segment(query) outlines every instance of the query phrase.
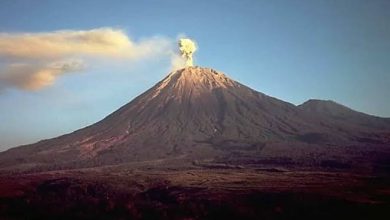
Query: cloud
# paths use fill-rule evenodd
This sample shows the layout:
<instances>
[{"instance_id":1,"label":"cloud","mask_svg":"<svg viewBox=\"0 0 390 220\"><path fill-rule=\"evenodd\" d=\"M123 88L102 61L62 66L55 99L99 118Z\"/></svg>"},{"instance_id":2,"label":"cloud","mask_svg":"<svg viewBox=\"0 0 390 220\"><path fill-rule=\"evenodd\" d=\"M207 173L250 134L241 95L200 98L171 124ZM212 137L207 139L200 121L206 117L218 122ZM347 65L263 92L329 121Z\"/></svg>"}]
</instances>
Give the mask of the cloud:
<instances>
[{"instance_id":1,"label":"cloud","mask_svg":"<svg viewBox=\"0 0 390 220\"><path fill-rule=\"evenodd\" d=\"M0 72L0 89L9 88L16 88L26 90L38 90L54 84L55 80L61 75L84 70L86 65L83 59L96 58L121 59L132 61L159 56L171 56L172 52L172 44L171 40L161 37L154 37L141 40L136 42L130 39L122 29L102 28L89 30L66 30L50 32L36 33L0 33L0 62L4 63L5 67Z\"/></svg>"},{"instance_id":2,"label":"cloud","mask_svg":"<svg viewBox=\"0 0 390 220\"><path fill-rule=\"evenodd\" d=\"M175 53L172 53L171 58L171 71L173 71L183 68L187 67L186 66L186 59L180 55Z\"/></svg>"},{"instance_id":3,"label":"cloud","mask_svg":"<svg viewBox=\"0 0 390 220\"><path fill-rule=\"evenodd\" d=\"M66 60L45 64L47 63L32 63L28 64L24 63L15 63L10 65L4 70L0 76L0 89L11 87L15 87L19 89L27 90L31 91L40 89L44 87L52 85L55 82L56 78L66 73L81 71L85 68L85 63L80 60Z\"/></svg>"},{"instance_id":4,"label":"cloud","mask_svg":"<svg viewBox=\"0 0 390 220\"><path fill-rule=\"evenodd\" d=\"M155 37L150 39L143 40L136 43L129 38L123 30L107 28L94 29L83 31L78 31L70 30L39 33L20 33L16 34L0 33L0 56L11 58L26 58L43 59L85 55L89 56L118 57L134 59L155 55L160 53L170 46L169 40Z\"/></svg>"}]
</instances>

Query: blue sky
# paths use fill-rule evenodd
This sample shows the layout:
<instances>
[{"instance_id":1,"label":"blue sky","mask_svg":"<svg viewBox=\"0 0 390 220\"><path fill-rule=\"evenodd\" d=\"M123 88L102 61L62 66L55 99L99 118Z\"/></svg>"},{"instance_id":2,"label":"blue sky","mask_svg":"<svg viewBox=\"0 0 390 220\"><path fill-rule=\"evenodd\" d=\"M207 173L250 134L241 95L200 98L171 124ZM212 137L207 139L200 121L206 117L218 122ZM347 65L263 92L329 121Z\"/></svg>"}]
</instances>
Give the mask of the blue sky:
<instances>
[{"instance_id":1,"label":"blue sky","mask_svg":"<svg viewBox=\"0 0 390 220\"><path fill-rule=\"evenodd\" d=\"M224 72L232 78L261 92L295 104L300 104L308 99L330 99L362 112L390 118L390 72L390 0L314 0L278 1L244 0L150 1L48 0L1 0L0 5L0 32L7 34L51 32L61 30L88 30L102 28L120 29L135 42L156 37L174 40L183 34L196 40L199 48L195 55L195 63L200 66L211 67ZM77 72L58 77L54 84L38 90L31 91L12 88L0 91L0 151L20 144L29 143L67 133L96 122L126 103L153 85L169 72L170 60L163 56L133 61L117 61L110 59L90 59L87 68ZM5 56L0 56L0 70L10 60Z\"/></svg>"}]
</instances>

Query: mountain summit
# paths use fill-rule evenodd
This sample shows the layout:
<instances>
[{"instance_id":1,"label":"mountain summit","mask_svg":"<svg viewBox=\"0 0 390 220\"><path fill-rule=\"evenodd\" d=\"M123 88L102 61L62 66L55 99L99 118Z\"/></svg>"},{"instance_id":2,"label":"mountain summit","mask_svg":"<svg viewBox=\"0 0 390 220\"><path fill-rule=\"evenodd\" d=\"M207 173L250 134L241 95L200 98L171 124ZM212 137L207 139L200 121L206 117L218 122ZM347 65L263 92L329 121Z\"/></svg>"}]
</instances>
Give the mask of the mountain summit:
<instances>
[{"instance_id":1,"label":"mountain summit","mask_svg":"<svg viewBox=\"0 0 390 220\"><path fill-rule=\"evenodd\" d=\"M32 144L11 149L0 154L0 168L22 167L28 169L32 167L57 167L72 168L136 162L182 160L186 162L207 160L208 161L220 161L252 160L262 158L289 158L289 160L304 160L307 154L316 153L323 155L331 154L330 149L344 149L349 146L369 143L380 145L389 143L390 124L389 120L358 113L345 107L324 101L312 102L297 106L266 95L251 89L229 78L222 73L209 68L187 67L171 73L150 89L99 122L90 126L66 135ZM341 109L343 114L341 119L335 118L329 109ZM347 120L350 116L354 118L353 123Z\"/></svg>"}]
</instances>

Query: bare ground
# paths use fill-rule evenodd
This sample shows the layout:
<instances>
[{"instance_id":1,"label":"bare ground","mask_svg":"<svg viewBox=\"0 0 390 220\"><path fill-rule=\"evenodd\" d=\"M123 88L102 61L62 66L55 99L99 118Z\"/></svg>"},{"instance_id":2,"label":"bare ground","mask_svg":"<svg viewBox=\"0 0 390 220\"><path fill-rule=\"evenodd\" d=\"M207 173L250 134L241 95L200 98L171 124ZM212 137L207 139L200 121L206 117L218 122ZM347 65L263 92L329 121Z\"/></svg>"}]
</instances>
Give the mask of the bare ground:
<instances>
[{"instance_id":1,"label":"bare ground","mask_svg":"<svg viewBox=\"0 0 390 220\"><path fill-rule=\"evenodd\" d=\"M193 167L178 170L165 167L146 167L135 169L112 166L110 167L46 172L31 174L3 174L0 179L0 219L298 219L327 219L331 218L362 219L389 219L390 199L390 179L388 175L377 175L339 170L320 170L298 169L290 170L278 168L215 168Z\"/></svg>"}]
</instances>

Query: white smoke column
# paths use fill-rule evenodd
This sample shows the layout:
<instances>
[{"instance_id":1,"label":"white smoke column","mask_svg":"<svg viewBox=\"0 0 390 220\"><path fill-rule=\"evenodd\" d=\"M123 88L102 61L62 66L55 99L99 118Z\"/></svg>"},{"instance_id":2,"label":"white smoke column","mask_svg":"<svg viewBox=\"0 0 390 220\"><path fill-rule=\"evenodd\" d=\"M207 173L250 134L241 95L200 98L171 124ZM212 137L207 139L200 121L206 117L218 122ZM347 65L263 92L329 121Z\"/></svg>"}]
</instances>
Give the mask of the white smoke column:
<instances>
[{"instance_id":1,"label":"white smoke column","mask_svg":"<svg viewBox=\"0 0 390 220\"><path fill-rule=\"evenodd\" d=\"M182 57L185 58L186 62L185 61L186 66L193 66L193 56L192 58L193 53L197 50L195 42L192 40L187 38L183 38L179 40L179 47L181 54Z\"/></svg>"}]
</instances>

